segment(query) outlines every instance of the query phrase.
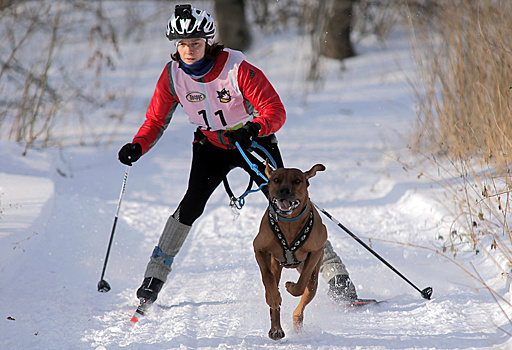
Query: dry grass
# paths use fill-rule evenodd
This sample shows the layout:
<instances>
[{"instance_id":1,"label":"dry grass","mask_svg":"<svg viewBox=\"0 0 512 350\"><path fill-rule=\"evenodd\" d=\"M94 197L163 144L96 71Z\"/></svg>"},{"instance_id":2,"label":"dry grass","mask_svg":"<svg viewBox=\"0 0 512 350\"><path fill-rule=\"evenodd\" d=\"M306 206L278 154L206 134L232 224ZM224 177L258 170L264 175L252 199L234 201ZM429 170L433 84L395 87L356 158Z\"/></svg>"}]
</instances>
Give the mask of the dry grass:
<instances>
[{"instance_id":1,"label":"dry grass","mask_svg":"<svg viewBox=\"0 0 512 350\"><path fill-rule=\"evenodd\" d=\"M423 164L414 168L438 183L446 190L443 200L454 221L449 231L440 235L443 241L442 252L451 252L455 255L462 246L469 246L478 254L485 254L486 258L495 263L500 274L511 282L512 268L511 196L512 182L511 172L512 150L512 24L509 15L512 11L512 1L432 1L430 16L422 18L418 13L409 12L409 20L416 42L418 60L421 71L421 85L415 86L418 103L418 128L410 143L412 150L423 156Z\"/></svg>"},{"instance_id":2,"label":"dry grass","mask_svg":"<svg viewBox=\"0 0 512 350\"><path fill-rule=\"evenodd\" d=\"M418 133L417 147L422 143L434 145L437 151L466 158L477 155L483 160L501 168L509 167L512 144L510 137L512 133L511 103L512 71L512 24L508 15L512 9L512 1L457 1L443 3L443 10L437 13L438 20L430 23L430 30L420 27L419 33L429 45L428 55L423 63L426 92L421 101L420 111L424 127L433 133Z\"/></svg>"},{"instance_id":3,"label":"dry grass","mask_svg":"<svg viewBox=\"0 0 512 350\"><path fill-rule=\"evenodd\" d=\"M426 45L427 49L418 54L423 86L417 87L419 126L410 145L412 149L425 155L441 172L452 188L451 192L459 204L459 220L466 228L472 242L476 245L475 238L483 232L500 233L500 237L506 237L508 246L512 243L508 222L510 212L509 197L512 181L510 174L512 150L512 50L512 24L508 15L512 9L512 1L463 1L443 2L435 6L440 10L427 21L410 22L414 28L419 47ZM461 180L453 183L453 177Z\"/></svg>"}]
</instances>

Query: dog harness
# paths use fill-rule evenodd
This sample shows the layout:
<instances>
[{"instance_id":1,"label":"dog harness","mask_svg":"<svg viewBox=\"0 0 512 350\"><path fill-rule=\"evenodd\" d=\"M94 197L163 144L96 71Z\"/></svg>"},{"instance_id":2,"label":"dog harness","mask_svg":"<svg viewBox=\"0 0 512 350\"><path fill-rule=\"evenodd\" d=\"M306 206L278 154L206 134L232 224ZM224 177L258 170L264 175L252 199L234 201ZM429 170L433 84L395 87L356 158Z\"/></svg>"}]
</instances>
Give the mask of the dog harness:
<instances>
[{"instance_id":1,"label":"dog harness","mask_svg":"<svg viewBox=\"0 0 512 350\"><path fill-rule=\"evenodd\" d=\"M308 204L305 209L296 218L290 219L281 217L276 213L271 204L268 213L270 226L278 241L283 249L285 260L284 262L280 262L281 265L286 267L296 265L300 263L295 256L295 251L301 247L306 241L311 233L314 221L313 207ZM308 207L310 207L309 213L309 217L305 225L301 231L291 244L289 246L278 224L278 220L280 219L287 222L291 222L296 220L303 216L306 212Z\"/></svg>"}]
</instances>

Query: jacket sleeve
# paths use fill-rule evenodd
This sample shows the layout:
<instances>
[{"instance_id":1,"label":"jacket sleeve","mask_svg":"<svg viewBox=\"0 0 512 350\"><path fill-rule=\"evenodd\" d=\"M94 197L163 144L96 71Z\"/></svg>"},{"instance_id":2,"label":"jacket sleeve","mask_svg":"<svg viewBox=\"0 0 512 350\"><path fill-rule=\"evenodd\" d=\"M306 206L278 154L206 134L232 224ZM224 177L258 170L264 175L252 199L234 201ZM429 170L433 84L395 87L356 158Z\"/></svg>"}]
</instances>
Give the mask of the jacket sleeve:
<instances>
[{"instance_id":1,"label":"jacket sleeve","mask_svg":"<svg viewBox=\"0 0 512 350\"><path fill-rule=\"evenodd\" d=\"M241 92L245 99L247 99L258 113L258 117L254 118L253 122L258 122L262 127L258 136L262 136L269 135L278 131L284 125L286 118L286 112L284 106L281 101L279 96L269 81L265 76L263 72L246 61L243 61L240 65L238 73L238 84Z\"/></svg>"},{"instance_id":2,"label":"jacket sleeve","mask_svg":"<svg viewBox=\"0 0 512 350\"><path fill-rule=\"evenodd\" d=\"M170 75L169 77L170 62L164 69L158 81L149 106L146 113L146 119L134 138L132 142L140 144L144 153L156 144L169 124L172 118L172 116L178 104L178 99L170 92Z\"/></svg>"}]
</instances>

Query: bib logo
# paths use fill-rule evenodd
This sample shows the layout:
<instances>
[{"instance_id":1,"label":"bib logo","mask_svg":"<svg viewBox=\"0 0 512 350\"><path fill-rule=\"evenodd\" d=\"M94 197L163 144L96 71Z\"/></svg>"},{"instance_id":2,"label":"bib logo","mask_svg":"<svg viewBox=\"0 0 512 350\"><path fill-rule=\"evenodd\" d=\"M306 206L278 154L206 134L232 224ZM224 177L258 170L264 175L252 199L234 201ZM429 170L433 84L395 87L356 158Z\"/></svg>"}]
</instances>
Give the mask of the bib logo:
<instances>
[{"instance_id":1,"label":"bib logo","mask_svg":"<svg viewBox=\"0 0 512 350\"><path fill-rule=\"evenodd\" d=\"M189 92L186 96L187 101L192 102L200 102L206 99L206 95L200 92Z\"/></svg>"},{"instance_id":2,"label":"bib logo","mask_svg":"<svg viewBox=\"0 0 512 350\"><path fill-rule=\"evenodd\" d=\"M229 103L231 100L230 92L224 88L220 91L221 92L217 91L218 97L221 103Z\"/></svg>"}]
</instances>

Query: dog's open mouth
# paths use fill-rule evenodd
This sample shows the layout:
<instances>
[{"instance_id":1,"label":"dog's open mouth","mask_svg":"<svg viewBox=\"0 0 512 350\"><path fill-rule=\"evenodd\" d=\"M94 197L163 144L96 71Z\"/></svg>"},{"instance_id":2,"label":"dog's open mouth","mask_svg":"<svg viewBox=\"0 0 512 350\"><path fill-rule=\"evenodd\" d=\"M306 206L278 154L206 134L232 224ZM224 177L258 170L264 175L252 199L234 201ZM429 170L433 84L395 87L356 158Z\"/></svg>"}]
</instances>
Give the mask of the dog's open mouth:
<instances>
[{"instance_id":1,"label":"dog's open mouth","mask_svg":"<svg viewBox=\"0 0 512 350\"><path fill-rule=\"evenodd\" d=\"M273 206L276 212L282 215L290 215L300 204L300 200L291 201L286 199L281 199L273 198L272 203Z\"/></svg>"}]
</instances>

